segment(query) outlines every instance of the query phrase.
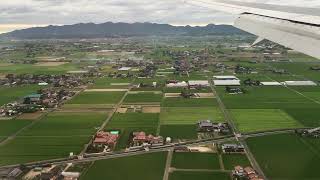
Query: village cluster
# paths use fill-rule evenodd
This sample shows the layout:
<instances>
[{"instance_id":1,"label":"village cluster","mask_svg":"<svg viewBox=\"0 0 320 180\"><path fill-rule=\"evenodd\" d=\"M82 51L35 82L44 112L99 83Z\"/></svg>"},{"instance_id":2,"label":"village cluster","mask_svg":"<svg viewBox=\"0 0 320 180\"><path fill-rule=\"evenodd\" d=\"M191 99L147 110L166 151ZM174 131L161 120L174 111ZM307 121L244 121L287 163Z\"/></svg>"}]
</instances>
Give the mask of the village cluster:
<instances>
[{"instance_id":1,"label":"village cluster","mask_svg":"<svg viewBox=\"0 0 320 180\"><path fill-rule=\"evenodd\" d=\"M33 113L39 111L43 111L48 108L57 108L60 104L74 96L76 93L72 91L66 89L62 89L46 88L47 89L42 89L32 94L25 96L18 101L15 101L1 106L0 111L0 116L3 117L9 117L19 115L23 113Z\"/></svg>"}]
</instances>

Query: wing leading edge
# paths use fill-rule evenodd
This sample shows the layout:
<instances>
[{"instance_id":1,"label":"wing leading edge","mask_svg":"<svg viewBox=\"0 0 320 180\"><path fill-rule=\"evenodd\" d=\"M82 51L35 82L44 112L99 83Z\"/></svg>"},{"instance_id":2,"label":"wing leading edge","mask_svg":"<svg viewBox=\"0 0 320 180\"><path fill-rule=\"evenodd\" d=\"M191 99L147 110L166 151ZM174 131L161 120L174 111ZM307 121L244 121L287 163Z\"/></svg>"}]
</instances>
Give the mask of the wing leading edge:
<instances>
[{"instance_id":1,"label":"wing leading edge","mask_svg":"<svg viewBox=\"0 0 320 180\"><path fill-rule=\"evenodd\" d=\"M227 12L239 15L235 22L234 26L251 33L259 36L259 39L267 39L306 54L320 59L320 9L314 8L305 8L271 5L267 4L247 3L236 1L216 0L212 1L202 0L191 0L193 4L204 6L218 10Z\"/></svg>"}]
</instances>

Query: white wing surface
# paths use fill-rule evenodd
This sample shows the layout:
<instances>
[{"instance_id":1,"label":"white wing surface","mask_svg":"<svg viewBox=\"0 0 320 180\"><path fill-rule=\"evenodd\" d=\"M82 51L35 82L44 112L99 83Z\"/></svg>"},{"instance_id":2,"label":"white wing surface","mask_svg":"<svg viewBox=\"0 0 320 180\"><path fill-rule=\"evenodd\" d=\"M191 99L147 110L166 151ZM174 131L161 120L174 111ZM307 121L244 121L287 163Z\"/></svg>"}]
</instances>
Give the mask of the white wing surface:
<instances>
[{"instance_id":1,"label":"white wing surface","mask_svg":"<svg viewBox=\"0 0 320 180\"><path fill-rule=\"evenodd\" d=\"M246 2L222 0L190 0L191 3L202 6L239 15L234 25L239 28L246 31L259 36L259 39L267 39L306 54L320 59L320 8L293 7L267 4L251 3Z\"/></svg>"}]
</instances>

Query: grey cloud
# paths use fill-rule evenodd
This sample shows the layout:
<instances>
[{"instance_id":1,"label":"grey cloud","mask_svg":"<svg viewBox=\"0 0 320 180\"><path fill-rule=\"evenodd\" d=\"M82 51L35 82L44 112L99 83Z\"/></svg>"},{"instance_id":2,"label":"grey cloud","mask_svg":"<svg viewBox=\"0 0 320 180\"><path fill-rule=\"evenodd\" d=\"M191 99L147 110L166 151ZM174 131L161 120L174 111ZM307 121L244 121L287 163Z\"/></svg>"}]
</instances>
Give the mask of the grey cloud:
<instances>
[{"instance_id":1,"label":"grey cloud","mask_svg":"<svg viewBox=\"0 0 320 180\"><path fill-rule=\"evenodd\" d=\"M204 7L198 7L187 4L182 0L9 0L11 1L3 0L0 3L0 24L70 24L82 22L89 22L100 23L108 21L123 22L152 22L161 23L184 24L194 24L223 23L229 23L233 22L234 17L226 14L210 10ZM271 3L276 3L280 4L289 1L279 0L246 0L253 2L261 1ZM313 5L317 0L290 0L296 5L299 1L304 4L308 3Z\"/></svg>"}]
</instances>

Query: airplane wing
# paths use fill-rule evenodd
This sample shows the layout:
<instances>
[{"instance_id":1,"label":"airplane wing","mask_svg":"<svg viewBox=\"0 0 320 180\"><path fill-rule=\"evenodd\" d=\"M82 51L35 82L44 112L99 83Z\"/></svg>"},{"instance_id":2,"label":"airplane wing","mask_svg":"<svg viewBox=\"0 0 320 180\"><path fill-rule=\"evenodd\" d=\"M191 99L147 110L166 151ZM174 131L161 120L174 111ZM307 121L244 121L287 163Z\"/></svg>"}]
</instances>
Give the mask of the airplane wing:
<instances>
[{"instance_id":1,"label":"airplane wing","mask_svg":"<svg viewBox=\"0 0 320 180\"><path fill-rule=\"evenodd\" d=\"M217 10L227 12L238 15L238 17L235 22L234 26L241 29L256 35L259 37L254 44L255 44L264 39L267 39L306 54L320 59L320 8L312 8L298 7L274 5L268 4L252 3L228 0L190 0L189 2L196 5L203 6Z\"/></svg>"}]
</instances>

